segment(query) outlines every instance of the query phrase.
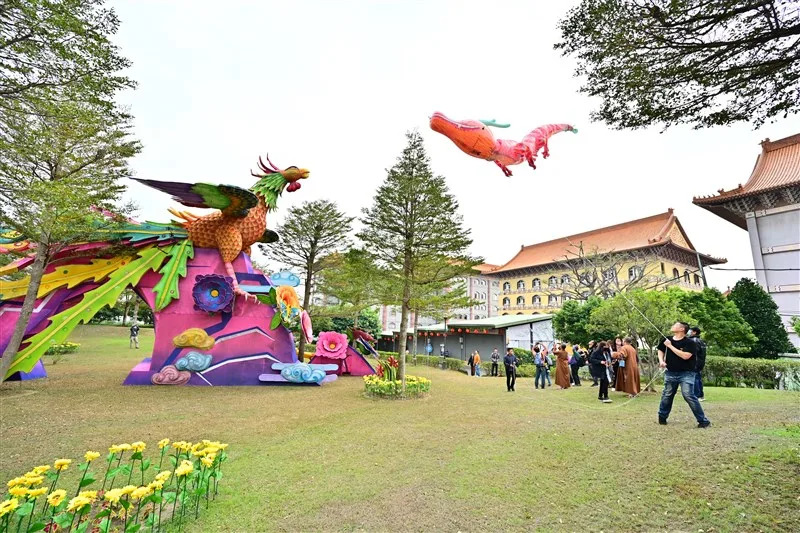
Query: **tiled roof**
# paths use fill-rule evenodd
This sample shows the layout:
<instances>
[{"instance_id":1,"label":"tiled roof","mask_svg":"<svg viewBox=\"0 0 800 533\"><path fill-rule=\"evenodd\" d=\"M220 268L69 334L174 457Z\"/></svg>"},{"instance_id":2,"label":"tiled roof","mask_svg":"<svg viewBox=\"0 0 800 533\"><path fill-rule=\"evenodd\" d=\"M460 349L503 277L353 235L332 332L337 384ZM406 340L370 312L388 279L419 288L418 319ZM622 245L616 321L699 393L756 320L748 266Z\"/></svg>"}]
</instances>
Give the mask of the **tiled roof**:
<instances>
[{"instance_id":1,"label":"tiled roof","mask_svg":"<svg viewBox=\"0 0 800 533\"><path fill-rule=\"evenodd\" d=\"M800 185L800 133L789 137L775 141L764 140L761 144L762 148L750 177L746 183L728 191L720 189L717 195L693 198L693 203L702 206L723 203L733 199L742 198L787 187Z\"/></svg>"},{"instance_id":2,"label":"tiled roof","mask_svg":"<svg viewBox=\"0 0 800 533\"><path fill-rule=\"evenodd\" d=\"M477 271L483 274L484 273L490 272L499 268L499 265L496 265L487 263L483 263L478 265L477 265L473 268Z\"/></svg>"},{"instance_id":3,"label":"tiled roof","mask_svg":"<svg viewBox=\"0 0 800 533\"><path fill-rule=\"evenodd\" d=\"M671 244L693 252L696 251L671 208L667 212L644 218L532 245L523 246L514 258L491 273L495 274L530 267L549 264L565 260L567 256L575 258L576 246L583 242L584 253L605 252L620 252ZM705 264L714 264L725 261L703 255Z\"/></svg>"}]
</instances>

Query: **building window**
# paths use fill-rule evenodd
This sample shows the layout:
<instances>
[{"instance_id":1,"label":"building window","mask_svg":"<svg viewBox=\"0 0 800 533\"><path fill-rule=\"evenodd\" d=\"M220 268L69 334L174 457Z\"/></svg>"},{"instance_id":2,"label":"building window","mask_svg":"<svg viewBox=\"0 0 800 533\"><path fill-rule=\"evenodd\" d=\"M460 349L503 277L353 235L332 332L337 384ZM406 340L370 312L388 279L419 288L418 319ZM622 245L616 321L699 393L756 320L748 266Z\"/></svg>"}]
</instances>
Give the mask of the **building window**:
<instances>
[{"instance_id":1,"label":"building window","mask_svg":"<svg viewBox=\"0 0 800 533\"><path fill-rule=\"evenodd\" d=\"M536 278L532 280L532 288L535 290L539 290L541 286L541 283L539 278Z\"/></svg>"},{"instance_id":2,"label":"building window","mask_svg":"<svg viewBox=\"0 0 800 533\"><path fill-rule=\"evenodd\" d=\"M589 297L589 291L583 291L581 294L581 296L583 300L587 300Z\"/></svg>"},{"instance_id":3,"label":"building window","mask_svg":"<svg viewBox=\"0 0 800 533\"><path fill-rule=\"evenodd\" d=\"M665 275L665 265L662 261L660 264L661 271L661 275Z\"/></svg>"},{"instance_id":4,"label":"building window","mask_svg":"<svg viewBox=\"0 0 800 533\"><path fill-rule=\"evenodd\" d=\"M673 268L672 272L673 278L673 279L678 280L680 279L680 274L677 268Z\"/></svg>"},{"instance_id":5,"label":"building window","mask_svg":"<svg viewBox=\"0 0 800 533\"><path fill-rule=\"evenodd\" d=\"M507 309L509 306L510 308L510 299L508 298L504 298L503 301L503 307Z\"/></svg>"},{"instance_id":6,"label":"building window","mask_svg":"<svg viewBox=\"0 0 800 533\"><path fill-rule=\"evenodd\" d=\"M503 285L503 290L506 291L510 291L510 287L511 287L509 282L504 282Z\"/></svg>"},{"instance_id":7,"label":"building window","mask_svg":"<svg viewBox=\"0 0 800 533\"><path fill-rule=\"evenodd\" d=\"M556 295L549 295L548 298L548 306L557 306L558 304L558 296Z\"/></svg>"},{"instance_id":8,"label":"building window","mask_svg":"<svg viewBox=\"0 0 800 533\"><path fill-rule=\"evenodd\" d=\"M606 281L614 281L616 278L616 272L613 268L609 268L603 272L604 277Z\"/></svg>"},{"instance_id":9,"label":"building window","mask_svg":"<svg viewBox=\"0 0 800 533\"><path fill-rule=\"evenodd\" d=\"M548 280L548 285L550 288L554 288L557 287L558 283L558 278L555 276L551 276Z\"/></svg>"},{"instance_id":10,"label":"building window","mask_svg":"<svg viewBox=\"0 0 800 533\"><path fill-rule=\"evenodd\" d=\"M594 276L593 272L588 271L580 274L579 278L582 283L586 285L592 285L594 281Z\"/></svg>"},{"instance_id":11,"label":"building window","mask_svg":"<svg viewBox=\"0 0 800 533\"><path fill-rule=\"evenodd\" d=\"M532 299L532 304L537 307L541 305L541 299L539 295L535 295Z\"/></svg>"},{"instance_id":12,"label":"building window","mask_svg":"<svg viewBox=\"0 0 800 533\"><path fill-rule=\"evenodd\" d=\"M687 269L684 272L684 282L689 283L690 283L690 274Z\"/></svg>"},{"instance_id":13,"label":"building window","mask_svg":"<svg viewBox=\"0 0 800 533\"><path fill-rule=\"evenodd\" d=\"M562 302L564 302L568 301L572 299L570 295L568 294L564 294L562 297Z\"/></svg>"},{"instance_id":14,"label":"building window","mask_svg":"<svg viewBox=\"0 0 800 533\"><path fill-rule=\"evenodd\" d=\"M516 304L519 305L517 306L524 305L524 298L523 296L519 296L516 300Z\"/></svg>"},{"instance_id":15,"label":"building window","mask_svg":"<svg viewBox=\"0 0 800 533\"><path fill-rule=\"evenodd\" d=\"M628 276L629 280L635 280L641 278L643 274L642 267L638 266L633 266L628 269Z\"/></svg>"},{"instance_id":16,"label":"building window","mask_svg":"<svg viewBox=\"0 0 800 533\"><path fill-rule=\"evenodd\" d=\"M396 323L394 322L390 322L388 326L390 331L393 331L396 327Z\"/></svg>"},{"instance_id":17,"label":"building window","mask_svg":"<svg viewBox=\"0 0 800 533\"><path fill-rule=\"evenodd\" d=\"M570 276L565 274L561 278L561 284L564 285L568 285L571 283L571 279Z\"/></svg>"},{"instance_id":18,"label":"building window","mask_svg":"<svg viewBox=\"0 0 800 533\"><path fill-rule=\"evenodd\" d=\"M694 281L695 285L702 285L700 275L699 277L696 273L694 276Z\"/></svg>"},{"instance_id":19,"label":"building window","mask_svg":"<svg viewBox=\"0 0 800 533\"><path fill-rule=\"evenodd\" d=\"M523 280L519 280L517 283L517 290L524 290L525 288L525 283Z\"/></svg>"}]
</instances>

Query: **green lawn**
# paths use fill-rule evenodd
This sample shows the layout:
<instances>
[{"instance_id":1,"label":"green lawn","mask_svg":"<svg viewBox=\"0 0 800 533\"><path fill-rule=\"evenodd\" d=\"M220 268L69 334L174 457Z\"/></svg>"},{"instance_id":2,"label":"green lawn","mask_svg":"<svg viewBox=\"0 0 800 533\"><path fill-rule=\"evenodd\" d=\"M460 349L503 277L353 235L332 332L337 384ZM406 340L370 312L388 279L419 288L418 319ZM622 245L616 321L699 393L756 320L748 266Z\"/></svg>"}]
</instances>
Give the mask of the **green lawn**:
<instances>
[{"instance_id":1,"label":"green lawn","mask_svg":"<svg viewBox=\"0 0 800 533\"><path fill-rule=\"evenodd\" d=\"M342 530L449 531L546 530L636 531L661 529L687 531L800 531L800 393L707 388L705 408L714 426L698 430L687 406L678 396L668 427L656 424L657 395L646 395L626 404L622 394L612 394L615 404L598 404L594 387L534 391L531 378L518 381L516 393L506 393L503 378L471 378L456 372L419 367L411 371L434 380L431 397L416 401L382 401L363 398L361 378L345 378L319 388L265 386L248 388L122 387L127 372L152 347L152 330L142 329L142 350L129 350L124 328L83 327L70 339L83 344L79 352L48 368L49 379L4 388L0 394L2 412L0 482L61 456L77 459L88 449L104 450L111 443L144 439L151 447L162 437L191 440L206 438L231 443L221 499L188 528L194 531Z\"/></svg>"}]
</instances>

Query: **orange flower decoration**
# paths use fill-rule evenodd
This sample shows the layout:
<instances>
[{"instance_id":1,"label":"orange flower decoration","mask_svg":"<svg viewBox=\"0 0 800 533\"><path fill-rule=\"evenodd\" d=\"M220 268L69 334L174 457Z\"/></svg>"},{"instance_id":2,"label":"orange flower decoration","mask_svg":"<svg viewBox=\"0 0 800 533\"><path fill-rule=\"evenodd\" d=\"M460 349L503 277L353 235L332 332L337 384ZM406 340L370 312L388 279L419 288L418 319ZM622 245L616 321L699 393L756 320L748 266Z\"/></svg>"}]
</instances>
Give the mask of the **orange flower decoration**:
<instances>
[{"instance_id":1,"label":"orange flower decoration","mask_svg":"<svg viewBox=\"0 0 800 533\"><path fill-rule=\"evenodd\" d=\"M293 287L286 285L276 287L276 296L279 303L283 303L288 308L299 308L300 304L298 296Z\"/></svg>"}]
</instances>

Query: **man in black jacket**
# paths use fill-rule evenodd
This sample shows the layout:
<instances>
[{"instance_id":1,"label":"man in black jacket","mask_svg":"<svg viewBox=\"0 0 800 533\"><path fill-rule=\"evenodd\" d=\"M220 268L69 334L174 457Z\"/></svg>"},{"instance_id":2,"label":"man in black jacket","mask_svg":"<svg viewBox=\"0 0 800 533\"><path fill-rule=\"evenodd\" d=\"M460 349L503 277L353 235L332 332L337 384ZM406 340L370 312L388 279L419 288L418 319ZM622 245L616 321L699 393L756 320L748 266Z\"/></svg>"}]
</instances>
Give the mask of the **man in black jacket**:
<instances>
[{"instance_id":1,"label":"man in black jacket","mask_svg":"<svg viewBox=\"0 0 800 533\"><path fill-rule=\"evenodd\" d=\"M609 368L612 364L610 356L610 349L603 340L596 346L594 351L590 357L590 361L593 375L599 380L598 400L600 400L604 403L612 403L608 396L609 382L610 384Z\"/></svg>"},{"instance_id":2,"label":"man in black jacket","mask_svg":"<svg viewBox=\"0 0 800 533\"><path fill-rule=\"evenodd\" d=\"M500 360L500 356L498 350L494 349L491 355L491 376L499 376L498 364Z\"/></svg>"},{"instance_id":3,"label":"man in black jacket","mask_svg":"<svg viewBox=\"0 0 800 533\"><path fill-rule=\"evenodd\" d=\"M587 362L591 360L591 357L596 347L596 344L594 340L590 340L588 344L587 352L586 356ZM590 374L593 379L593 384L590 386L593 387L598 386L598 377L596 376L592 365L589 362L589 368Z\"/></svg>"},{"instance_id":4,"label":"man in black jacket","mask_svg":"<svg viewBox=\"0 0 800 533\"><path fill-rule=\"evenodd\" d=\"M712 424L705 416L703 409L694 392L698 344L692 339L686 336L690 326L683 322L676 322L671 329L673 335L661 341L657 348L661 368L666 368L663 393L658 412L658 418L659 424L666 425L678 386L680 386L683 397L691 409L698 423L699 428L707 428Z\"/></svg>"},{"instance_id":5,"label":"man in black jacket","mask_svg":"<svg viewBox=\"0 0 800 533\"><path fill-rule=\"evenodd\" d=\"M695 394L700 402L704 402L704 393L702 379L702 372L705 366L707 347L705 342L700 338L701 334L701 329L696 326L689 329L688 336L696 342L698 347L696 367L695 390Z\"/></svg>"},{"instance_id":6,"label":"man in black jacket","mask_svg":"<svg viewBox=\"0 0 800 533\"><path fill-rule=\"evenodd\" d=\"M518 358L514 354L512 348L508 348L507 353L503 360L504 364L507 383L507 390L510 392L515 390L516 373L519 362Z\"/></svg>"}]
</instances>

